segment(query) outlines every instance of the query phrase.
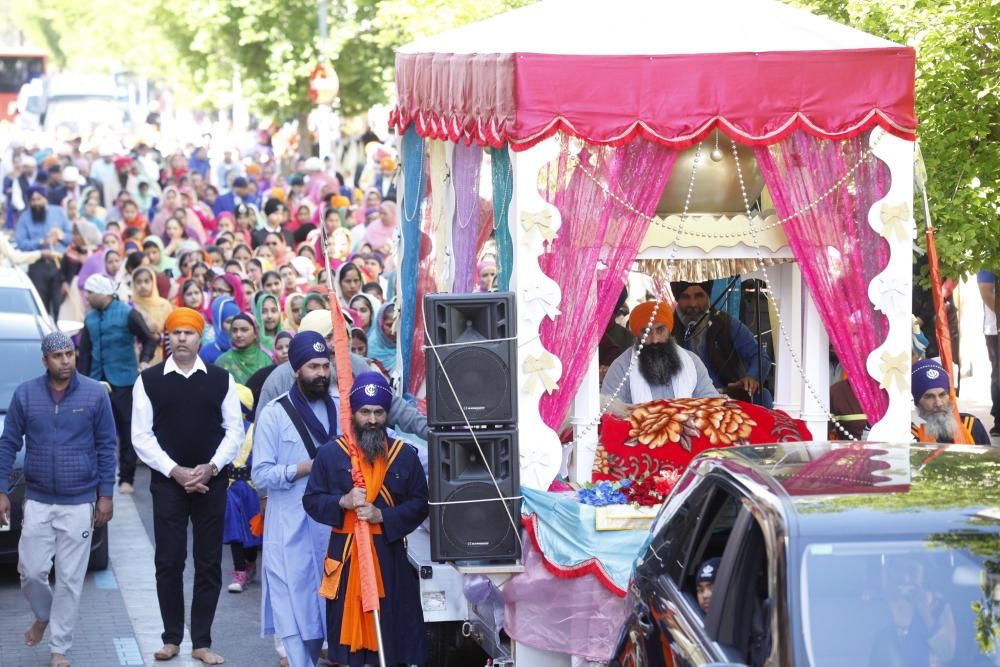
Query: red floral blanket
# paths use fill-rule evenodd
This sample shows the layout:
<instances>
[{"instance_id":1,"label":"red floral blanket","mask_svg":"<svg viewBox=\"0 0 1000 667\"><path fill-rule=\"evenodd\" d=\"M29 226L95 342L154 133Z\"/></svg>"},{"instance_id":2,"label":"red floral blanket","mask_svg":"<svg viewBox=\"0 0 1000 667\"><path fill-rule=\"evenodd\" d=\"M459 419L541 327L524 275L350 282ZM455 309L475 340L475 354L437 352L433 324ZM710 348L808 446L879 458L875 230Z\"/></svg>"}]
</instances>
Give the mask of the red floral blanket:
<instances>
[{"instance_id":1,"label":"red floral blanket","mask_svg":"<svg viewBox=\"0 0 1000 667\"><path fill-rule=\"evenodd\" d=\"M793 419L784 413L724 397L713 398L665 400L648 402L637 406L626 420L606 415L602 418L599 442L592 475L593 482L605 480L631 480L630 501L651 505L660 502L695 455L712 448L754 444L805 441L813 439L803 421Z\"/></svg>"}]
</instances>

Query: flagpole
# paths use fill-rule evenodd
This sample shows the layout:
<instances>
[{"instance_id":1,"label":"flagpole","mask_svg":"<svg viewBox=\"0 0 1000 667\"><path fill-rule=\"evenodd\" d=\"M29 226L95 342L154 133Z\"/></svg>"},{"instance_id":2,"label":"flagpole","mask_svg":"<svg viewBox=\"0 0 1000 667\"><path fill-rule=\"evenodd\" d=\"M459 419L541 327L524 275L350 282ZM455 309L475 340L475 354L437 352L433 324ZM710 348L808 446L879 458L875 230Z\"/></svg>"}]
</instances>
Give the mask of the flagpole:
<instances>
[{"instance_id":1,"label":"flagpole","mask_svg":"<svg viewBox=\"0 0 1000 667\"><path fill-rule=\"evenodd\" d=\"M338 295L334 289L332 259L329 252L328 235L321 215L320 229L324 256L326 260L327 278L334 345L334 357L340 401L340 413L341 429L348 444L352 468L351 472L354 486L365 489L365 482L360 469L358 448L354 437L349 395L353 380L349 343ZM373 544L368 521L358 519L355 525L355 553L357 557L351 566L359 568L362 592L362 609L373 613L380 667L386 667L384 646L380 622L379 604L373 557Z\"/></svg>"}]
</instances>

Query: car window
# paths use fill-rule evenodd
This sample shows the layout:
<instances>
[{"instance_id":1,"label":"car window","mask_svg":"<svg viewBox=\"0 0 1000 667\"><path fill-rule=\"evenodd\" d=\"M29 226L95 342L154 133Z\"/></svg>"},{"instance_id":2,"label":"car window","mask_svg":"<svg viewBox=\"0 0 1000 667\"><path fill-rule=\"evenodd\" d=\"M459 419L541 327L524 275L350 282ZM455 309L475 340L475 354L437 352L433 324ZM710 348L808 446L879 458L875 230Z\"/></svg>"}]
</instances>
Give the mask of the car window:
<instances>
[{"instance_id":1,"label":"car window","mask_svg":"<svg viewBox=\"0 0 1000 667\"><path fill-rule=\"evenodd\" d=\"M695 528L695 532L686 553L681 556L684 567L677 575L676 580L684 592L694 596L696 588L695 577L699 566L709 559L722 556L742 505L735 491L726 486L719 485L712 488L712 495L702 507Z\"/></svg>"},{"instance_id":2,"label":"car window","mask_svg":"<svg viewBox=\"0 0 1000 667\"><path fill-rule=\"evenodd\" d=\"M41 363L41 353L38 341L13 340L0 340L0 367L3 371L0 375L0 411L6 412L11 401L14 391L22 382L42 374L44 369Z\"/></svg>"},{"instance_id":3,"label":"car window","mask_svg":"<svg viewBox=\"0 0 1000 667\"><path fill-rule=\"evenodd\" d=\"M651 555L647 560L652 574L659 575L665 573L676 582L680 582L685 564L684 557L688 550L701 509L711 491L710 485L702 485L693 490L654 535L649 548Z\"/></svg>"},{"instance_id":4,"label":"car window","mask_svg":"<svg viewBox=\"0 0 1000 667\"><path fill-rule=\"evenodd\" d=\"M12 313L34 315L40 314L38 307L29 289L11 288L0 288L0 313Z\"/></svg>"}]
</instances>

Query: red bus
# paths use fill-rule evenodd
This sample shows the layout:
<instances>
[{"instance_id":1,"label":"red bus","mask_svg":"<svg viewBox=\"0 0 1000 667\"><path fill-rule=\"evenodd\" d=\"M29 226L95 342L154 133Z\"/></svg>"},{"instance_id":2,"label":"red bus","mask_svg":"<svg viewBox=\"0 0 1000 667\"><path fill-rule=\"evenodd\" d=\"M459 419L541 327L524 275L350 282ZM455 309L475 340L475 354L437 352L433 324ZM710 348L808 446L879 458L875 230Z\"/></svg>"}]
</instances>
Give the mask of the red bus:
<instances>
[{"instance_id":1,"label":"red bus","mask_svg":"<svg viewBox=\"0 0 1000 667\"><path fill-rule=\"evenodd\" d=\"M16 106L18 95L23 85L34 79L45 76L47 66L47 57L46 53L32 49L13 47L0 47L0 120L12 120L17 111Z\"/></svg>"}]
</instances>

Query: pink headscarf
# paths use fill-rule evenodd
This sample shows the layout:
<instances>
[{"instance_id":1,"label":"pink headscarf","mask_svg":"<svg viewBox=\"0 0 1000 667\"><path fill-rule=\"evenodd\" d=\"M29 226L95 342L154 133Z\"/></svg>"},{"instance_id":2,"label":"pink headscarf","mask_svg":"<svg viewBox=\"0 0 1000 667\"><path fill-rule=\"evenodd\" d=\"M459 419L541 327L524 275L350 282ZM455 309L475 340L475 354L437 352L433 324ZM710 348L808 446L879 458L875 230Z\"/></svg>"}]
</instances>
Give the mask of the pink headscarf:
<instances>
[{"instance_id":1,"label":"pink headscarf","mask_svg":"<svg viewBox=\"0 0 1000 667\"><path fill-rule=\"evenodd\" d=\"M390 201L383 201L380 207L380 212L384 213L389 222L383 221L382 217L370 223L366 231L363 242L371 245L372 249L381 252L385 246L392 238L396 230L397 212L397 207L395 203Z\"/></svg>"},{"instance_id":2,"label":"pink headscarf","mask_svg":"<svg viewBox=\"0 0 1000 667\"><path fill-rule=\"evenodd\" d=\"M248 306L242 280L237 276L231 273L224 273L220 276L233 288L233 298L241 313L249 313L252 315L252 311L248 311Z\"/></svg>"}]
</instances>

